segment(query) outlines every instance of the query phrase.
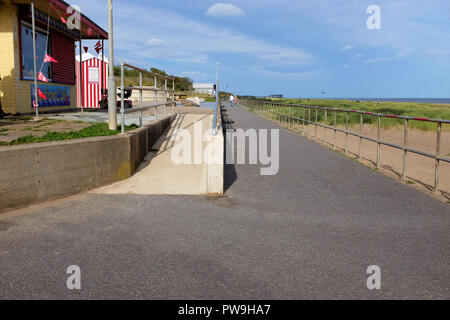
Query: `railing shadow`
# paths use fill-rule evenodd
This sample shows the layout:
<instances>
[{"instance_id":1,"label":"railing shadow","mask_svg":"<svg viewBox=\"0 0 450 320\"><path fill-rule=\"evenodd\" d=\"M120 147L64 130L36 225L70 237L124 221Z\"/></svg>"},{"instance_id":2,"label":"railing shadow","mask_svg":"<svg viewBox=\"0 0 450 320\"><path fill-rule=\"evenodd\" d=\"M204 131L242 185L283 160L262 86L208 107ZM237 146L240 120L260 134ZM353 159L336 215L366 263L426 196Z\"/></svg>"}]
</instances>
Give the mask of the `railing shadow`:
<instances>
[{"instance_id":1,"label":"railing shadow","mask_svg":"<svg viewBox=\"0 0 450 320\"><path fill-rule=\"evenodd\" d=\"M236 170L234 163L232 164L226 164L227 154L227 131L229 130L234 131L233 122L229 116L228 111L225 106L221 105L221 118L222 126L224 137L224 190L225 194L230 188L237 180L238 178Z\"/></svg>"}]
</instances>

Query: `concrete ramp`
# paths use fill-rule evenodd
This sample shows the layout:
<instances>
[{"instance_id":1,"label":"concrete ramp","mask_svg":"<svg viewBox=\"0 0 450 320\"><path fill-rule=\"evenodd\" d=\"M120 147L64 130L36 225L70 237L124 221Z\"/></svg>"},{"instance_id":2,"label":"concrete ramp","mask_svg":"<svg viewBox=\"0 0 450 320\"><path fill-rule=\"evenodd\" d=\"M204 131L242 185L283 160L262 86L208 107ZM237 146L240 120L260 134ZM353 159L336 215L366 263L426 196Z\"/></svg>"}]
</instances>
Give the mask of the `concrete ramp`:
<instances>
[{"instance_id":1,"label":"concrete ramp","mask_svg":"<svg viewBox=\"0 0 450 320\"><path fill-rule=\"evenodd\" d=\"M223 160L223 136L220 132L218 136L211 137L213 114L179 114L165 134L155 144L152 151L146 156L145 160L131 178L96 190L92 193L103 194L137 194L141 195L170 194L196 195L212 193L217 194L223 193L223 164L217 163L211 164L210 159L205 159L204 152L208 145L216 144L218 152L217 158ZM183 157L183 163L177 164L173 159L173 152ZM190 150L185 153L179 151L190 144ZM187 143L188 136L191 140Z\"/></svg>"}]
</instances>

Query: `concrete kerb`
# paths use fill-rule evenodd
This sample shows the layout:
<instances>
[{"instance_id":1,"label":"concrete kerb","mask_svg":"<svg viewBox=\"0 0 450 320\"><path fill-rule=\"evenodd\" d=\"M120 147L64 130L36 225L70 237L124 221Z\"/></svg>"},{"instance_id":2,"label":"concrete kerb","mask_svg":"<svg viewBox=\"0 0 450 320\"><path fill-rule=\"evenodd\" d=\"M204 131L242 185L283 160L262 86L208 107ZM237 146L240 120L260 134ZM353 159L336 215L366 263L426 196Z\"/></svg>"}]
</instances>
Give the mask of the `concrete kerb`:
<instances>
[{"instance_id":1,"label":"concrete kerb","mask_svg":"<svg viewBox=\"0 0 450 320\"><path fill-rule=\"evenodd\" d=\"M123 135L104 137L97 137L65 141L13 146L0 149L0 212L12 208L21 207L78 193L87 191L131 177L134 172L155 143L175 118L175 114Z\"/></svg>"},{"instance_id":2,"label":"concrete kerb","mask_svg":"<svg viewBox=\"0 0 450 320\"><path fill-rule=\"evenodd\" d=\"M222 128L220 108L219 108L217 117L218 121L217 126L217 131L216 135L213 135L212 130L209 130L209 134L207 136L208 141L207 148L205 153L207 185L207 194L210 195L219 195L219 196L224 194L224 136ZM211 124L211 128L213 128L213 123L214 119L212 119Z\"/></svg>"},{"instance_id":3,"label":"concrete kerb","mask_svg":"<svg viewBox=\"0 0 450 320\"><path fill-rule=\"evenodd\" d=\"M223 133L221 130L215 135L208 135L208 144L206 152L206 159L207 187L207 195L223 195L224 191L224 138Z\"/></svg>"}]
</instances>

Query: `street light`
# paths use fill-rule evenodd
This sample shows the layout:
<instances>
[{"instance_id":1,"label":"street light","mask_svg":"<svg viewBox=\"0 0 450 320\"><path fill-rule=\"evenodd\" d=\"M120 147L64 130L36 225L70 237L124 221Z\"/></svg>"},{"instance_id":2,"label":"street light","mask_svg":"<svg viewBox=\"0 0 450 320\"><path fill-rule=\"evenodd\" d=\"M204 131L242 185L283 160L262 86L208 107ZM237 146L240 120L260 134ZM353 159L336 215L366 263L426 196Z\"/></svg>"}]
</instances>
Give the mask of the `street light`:
<instances>
[{"instance_id":1,"label":"street light","mask_svg":"<svg viewBox=\"0 0 450 320\"><path fill-rule=\"evenodd\" d=\"M108 103L109 125L109 130L117 130L117 119L116 100L117 102L116 93L116 87L114 75L114 49L113 26L113 11L112 0L108 0L108 20L109 28L108 32L109 48L109 66L108 89Z\"/></svg>"},{"instance_id":2,"label":"street light","mask_svg":"<svg viewBox=\"0 0 450 320\"><path fill-rule=\"evenodd\" d=\"M219 99L219 78L218 69L220 64L222 64L222 62L216 62L216 106L214 115L213 126L213 135L216 135L217 133L217 115L220 102Z\"/></svg>"},{"instance_id":3,"label":"street light","mask_svg":"<svg viewBox=\"0 0 450 320\"><path fill-rule=\"evenodd\" d=\"M39 99L38 92L37 71L36 50L36 38L35 17L35 12L34 1L31 1L32 21L32 33L33 41L32 40L33 47L33 54L34 60L33 58L34 86L34 93L35 101L34 99L35 114L36 120L38 119L39 115Z\"/></svg>"}]
</instances>

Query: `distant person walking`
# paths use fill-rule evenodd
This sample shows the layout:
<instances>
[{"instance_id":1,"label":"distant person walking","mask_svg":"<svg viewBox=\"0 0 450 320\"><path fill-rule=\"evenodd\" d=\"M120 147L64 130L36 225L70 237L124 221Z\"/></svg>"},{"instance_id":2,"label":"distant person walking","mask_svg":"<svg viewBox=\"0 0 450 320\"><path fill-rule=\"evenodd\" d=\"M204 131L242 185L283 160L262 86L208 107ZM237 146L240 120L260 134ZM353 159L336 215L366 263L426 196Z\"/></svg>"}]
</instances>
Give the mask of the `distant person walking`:
<instances>
[{"instance_id":1,"label":"distant person walking","mask_svg":"<svg viewBox=\"0 0 450 320\"><path fill-rule=\"evenodd\" d=\"M234 98L234 103L236 107L238 104L238 99L236 95Z\"/></svg>"},{"instance_id":2,"label":"distant person walking","mask_svg":"<svg viewBox=\"0 0 450 320\"><path fill-rule=\"evenodd\" d=\"M234 97L232 94L230 97L230 106L233 107L234 105Z\"/></svg>"}]
</instances>

